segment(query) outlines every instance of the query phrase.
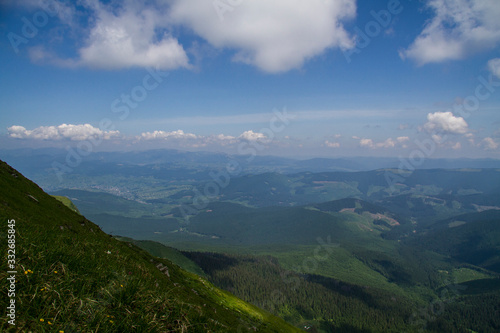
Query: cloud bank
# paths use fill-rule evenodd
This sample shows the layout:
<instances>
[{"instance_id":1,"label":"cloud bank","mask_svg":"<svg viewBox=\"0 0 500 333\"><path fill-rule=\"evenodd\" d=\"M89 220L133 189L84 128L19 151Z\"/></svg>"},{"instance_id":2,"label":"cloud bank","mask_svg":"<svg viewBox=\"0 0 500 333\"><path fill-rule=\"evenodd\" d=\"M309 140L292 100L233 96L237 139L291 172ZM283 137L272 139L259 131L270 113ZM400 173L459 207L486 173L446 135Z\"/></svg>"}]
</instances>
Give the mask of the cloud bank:
<instances>
[{"instance_id":1,"label":"cloud bank","mask_svg":"<svg viewBox=\"0 0 500 333\"><path fill-rule=\"evenodd\" d=\"M386 139L385 141L379 142L375 142L371 139L363 138L352 137L355 139L359 140L359 146L361 147L373 149L388 148L396 148L398 147L403 148L407 148L407 141L409 141L409 137L403 136L405 137L397 137L395 140L391 138Z\"/></svg>"},{"instance_id":2,"label":"cloud bank","mask_svg":"<svg viewBox=\"0 0 500 333\"><path fill-rule=\"evenodd\" d=\"M22 139L49 140L61 140L65 139L75 141L82 141L92 139L98 139L98 138L106 140L119 137L121 132L117 131L104 131L89 124L77 125L67 124L63 124L58 126L42 126L29 131L25 127L16 125L7 128L9 137L13 138Z\"/></svg>"}]
</instances>

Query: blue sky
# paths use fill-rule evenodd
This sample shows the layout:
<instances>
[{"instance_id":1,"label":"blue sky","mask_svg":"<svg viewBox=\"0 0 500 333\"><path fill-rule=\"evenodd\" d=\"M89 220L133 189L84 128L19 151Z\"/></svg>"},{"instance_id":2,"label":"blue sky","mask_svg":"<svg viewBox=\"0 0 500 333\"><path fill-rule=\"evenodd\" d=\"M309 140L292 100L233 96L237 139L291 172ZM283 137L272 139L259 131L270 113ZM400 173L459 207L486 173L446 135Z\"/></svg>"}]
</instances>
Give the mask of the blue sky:
<instances>
[{"instance_id":1,"label":"blue sky","mask_svg":"<svg viewBox=\"0 0 500 333\"><path fill-rule=\"evenodd\" d=\"M3 2L0 19L1 39L0 116L0 148L35 147L76 147L93 151L106 150L169 148L240 153L242 143L259 145L259 153L300 157L323 156L398 156L406 158L423 151L426 157L500 157L500 3L496 0L361 1L347 0L220 0L82 1L23 0ZM424 151L421 142L432 145L432 151Z\"/></svg>"}]
</instances>

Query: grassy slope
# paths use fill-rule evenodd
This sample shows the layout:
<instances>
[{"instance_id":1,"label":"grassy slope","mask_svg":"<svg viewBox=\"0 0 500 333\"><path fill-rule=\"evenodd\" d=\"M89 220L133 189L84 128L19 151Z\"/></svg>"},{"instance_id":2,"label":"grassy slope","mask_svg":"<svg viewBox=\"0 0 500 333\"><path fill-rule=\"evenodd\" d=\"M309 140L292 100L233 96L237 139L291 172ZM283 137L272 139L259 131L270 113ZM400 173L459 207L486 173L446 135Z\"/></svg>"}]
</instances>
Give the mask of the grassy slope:
<instances>
[{"instance_id":1,"label":"grassy slope","mask_svg":"<svg viewBox=\"0 0 500 333\"><path fill-rule=\"evenodd\" d=\"M45 193L41 189L3 162L0 162L0 219L5 222L11 219L16 221L16 251L17 267L16 302L17 314L15 331L51 332L55 331L144 332L216 332L234 331L238 326L243 331L253 331L253 326L264 332L292 332L296 329L277 318L214 287L204 279L181 269L167 260L155 258L132 244L119 241L104 233L94 224ZM8 301L5 275L7 261L3 260L1 271L2 291L0 306L5 309ZM7 254L7 228L5 224L0 231L2 253ZM0 319L0 331L6 331L10 328L4 314Z\"/></svg>"},{"instance_id":2,"label":"grassy slope","mask_svg":"<svg viewBox=\"0 0 500 333\"><path fill-rule=\"evenodd\" d=\"M59 196L53 195L53 197L61 202L67 207L72 210L80 214L79 210L69 198L64 196Z\"/></svg>"},{"instance_id":3,"label":"grassy slope","mask_svg":"<svg viewBox=\"0 0 500 333\"><path fill-rule=\"evenodd\" d=\"M130 238L124 237L115 237L122 241L130 242L151 254L156 257L160 258L164 258L169 260L182 268L187 271L198 275L204 277L206 277L202 269L195 263L189 259L176 249L169 247L157 242L145 240L135 240Z\"/></svg>"}]
</instances>

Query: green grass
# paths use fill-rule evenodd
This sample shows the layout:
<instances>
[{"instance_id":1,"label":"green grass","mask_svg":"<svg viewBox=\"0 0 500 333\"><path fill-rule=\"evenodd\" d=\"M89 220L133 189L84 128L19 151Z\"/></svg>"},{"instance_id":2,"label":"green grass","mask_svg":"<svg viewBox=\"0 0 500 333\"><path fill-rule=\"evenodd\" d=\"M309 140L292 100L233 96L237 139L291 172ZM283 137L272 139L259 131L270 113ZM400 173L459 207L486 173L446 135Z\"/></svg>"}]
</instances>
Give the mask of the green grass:
<instances>
[{"instance_id":1,"label":"green grass","mask_svg":"<svg viewBox=\"0 0 500 333\"><path fill-rule=\"evenodd\" d=\"M474 269L463 267L455 269L452 273L452 278L454 283L462 283L475 280L484 279L494 278L496 277L491 274L487 274L489 273L482 272L477 269Z\"/></svg>"},{"instance_id":2,"label":"green grass","mask_svg":"<svg viewBox=\"0 0 500 333\"><path fill-rule=\"evenodd\" d=\"M206 277L202 269L192 261L186 257L179 251L171 247L169 247L157 242L145 240L135 240L130 238L122 237L114 237L119 240L122 241L130 242L151 254L156 257L161 258L167 259L178 266L187 271L198 275L202 277Z\"/></svg>"},{"instance_id":3,"label":"green grass","mask_svg":"<svg viewBox=\"0 0 500 333\"><path fill-rule=\"evenodd\" d=\"M63 196L59 196L53 195L53 197L61 202L67 207L72 210L80 214L79 210L78 209L74 204L69 198Z\"/></svg>"}]
</instances>

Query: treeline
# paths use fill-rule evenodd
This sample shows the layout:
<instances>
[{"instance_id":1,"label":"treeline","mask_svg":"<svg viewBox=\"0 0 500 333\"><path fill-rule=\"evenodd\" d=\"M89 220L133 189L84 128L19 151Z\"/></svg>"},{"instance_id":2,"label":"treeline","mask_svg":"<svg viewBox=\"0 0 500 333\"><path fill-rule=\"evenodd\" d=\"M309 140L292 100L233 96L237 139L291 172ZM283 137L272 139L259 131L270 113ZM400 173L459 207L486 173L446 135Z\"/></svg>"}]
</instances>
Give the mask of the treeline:
<instances>
[{"instance_id":1,"label":"treeline","mask_svg":"<svg viewBox=\"0 0 500 333\"><path fill-rule=\"evenodd\" d=\"M292 324L310 327L308 331L319 330L329 332L399 332L410 327L410 320L413 306L408 300L400 296L392 295L385 291L350 284L322 276L297 274L283 269L273 257L257 257L194 252L182 253L198 264L206 273L214 284L233 293L237 296L283 318Z\"/></svg>"}]
</instances>

